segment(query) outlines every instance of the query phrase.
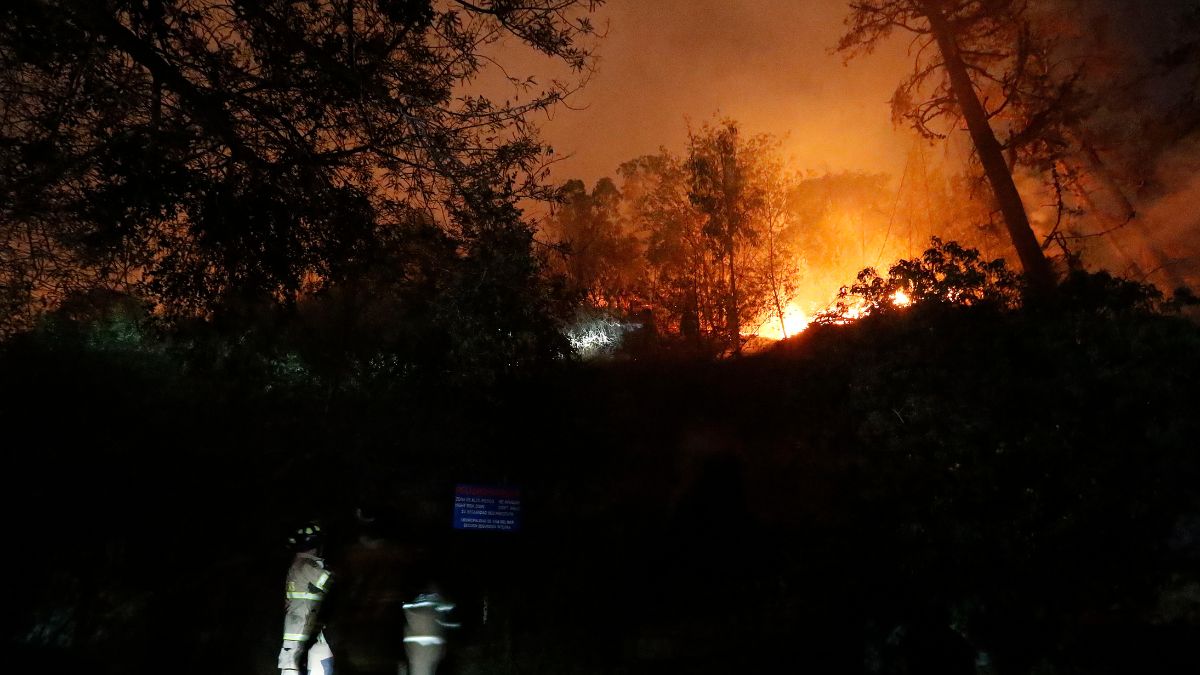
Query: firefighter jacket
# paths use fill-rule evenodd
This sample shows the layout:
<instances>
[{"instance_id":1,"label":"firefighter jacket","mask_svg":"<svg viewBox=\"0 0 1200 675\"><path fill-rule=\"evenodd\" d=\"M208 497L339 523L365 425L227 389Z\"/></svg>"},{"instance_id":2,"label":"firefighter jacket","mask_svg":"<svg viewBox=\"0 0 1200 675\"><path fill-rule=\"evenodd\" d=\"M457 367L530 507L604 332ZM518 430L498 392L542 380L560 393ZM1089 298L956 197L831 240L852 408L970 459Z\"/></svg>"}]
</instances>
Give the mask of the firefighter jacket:
<instances>
[{"instance_id":1,"label":"firefighter jacket","mask_svg":"<svg viewBox=\"0 0 1200 675\"><path fill-rule=\"evenodd\" d=\"M420 594L414 601L403 605L407 622L404 643L424 646L441 645L445 643L444 635L447 628L457 627L457 624L450 623L447 617L455 605L445 600L436 592Z\"/></svg>"},{"instance_id":2,"label":"firefighter jacket","mask_svg":"<svg viewBox=\"0 0 1200 675\"><path fill-rule=\"evenodd\" d=\"M332 574L325 569L324 560L308 552L301 552L296 554L287 576L285 614L283 640L304 643L314 636L317 628L317 616Z\"/></svg>"}]
</instances>

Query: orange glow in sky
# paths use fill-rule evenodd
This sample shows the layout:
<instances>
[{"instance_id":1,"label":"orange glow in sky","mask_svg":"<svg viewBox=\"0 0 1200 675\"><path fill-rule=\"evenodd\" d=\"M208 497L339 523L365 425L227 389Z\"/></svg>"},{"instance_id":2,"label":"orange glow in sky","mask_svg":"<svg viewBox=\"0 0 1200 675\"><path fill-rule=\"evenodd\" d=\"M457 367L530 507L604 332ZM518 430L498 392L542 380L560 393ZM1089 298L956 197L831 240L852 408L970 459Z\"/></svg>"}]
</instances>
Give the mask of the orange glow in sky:
<instances>
[{"instance_id":1,"label":"orange glow in sky","mask_svg":"<svg viewBox=\"0 0 1200 675\"><path fill-rule=\"evenodd\" d=\"M685 146L688 117L696 124L715 115L736 118L747 133L770 133L784 138L783 149L796 169L817 171L868 170L900 175L911 137L892 128L887 97L910 67L903 40L890 41L870 57L844 66L841 57L828 52L841 33L847 8L844 0L761 0L751 3L732 3L725 0L609 0L593 17L598 26L607 26L607 35L598 42L599 66L585 88L539 123L556 156L571 156L552 167L552 181L581 178L589 185L603 176L613 176L621 163L664 146L677 150ZM537 73L541 82L570 76L563 70L547 72L549 62L522 49L503 46L508 73Z\"/></svg>"}]
</instances>

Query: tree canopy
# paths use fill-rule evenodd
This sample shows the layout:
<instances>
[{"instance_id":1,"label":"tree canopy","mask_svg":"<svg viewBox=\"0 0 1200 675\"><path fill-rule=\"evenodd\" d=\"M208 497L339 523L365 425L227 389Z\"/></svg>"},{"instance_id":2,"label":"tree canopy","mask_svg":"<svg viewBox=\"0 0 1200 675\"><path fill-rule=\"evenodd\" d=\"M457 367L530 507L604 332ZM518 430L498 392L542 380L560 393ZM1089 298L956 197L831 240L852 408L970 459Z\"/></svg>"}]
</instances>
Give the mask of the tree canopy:
<instances>
[{"instance_id":1,"label":"tree canopy","mask_svg":"<svg viewBox=\"0 0 1200 675\"><path fill-rule=\"evenodd\" d=\"M247 297L286 302L359 273L389 231L421 220L436 223L457 246L492 236L498 221L485 215L525 197L548 197L542 174L549 156L526 117L563 99L580 81L522 82L510 100L492 100L472 88L494 57L488 53L499 40L518 41L567 65L582 79L591 68L594 28L588 17L597 0L467 1L383 0L242 1L172 0L93 2L82 0L19 0L0 9L0 195L0 276L18 325L73 290L99 286L138 290L169 313L200 315Z\"/></svg>"},{"instance_id":2,"label":"tree canopy","mask_svg":"<svg viewBox=\"0 0 1200 675\"><path fill-rule=\"evenodd\" d=\"M938 119L960 118L966 123L976 155L988 181L1032 290L1048 294L1055 284L1054 273L1037 240L991 121L995 114L1017 98L1016 93L1025 81L1024 66L1028 59L1028 27L1023 18L1025 3L1012 0L987 1L971 0L867 0L851 3L846 32L836 47L848 57L872 51L876 44L899 29L916 35L913 74L899 86L893 98L894 115L910 122L917 131L927 136L942 136L932 126ZM989 105L979 93L996 84L1004 96Z\"/></svg>"}]
</instances>

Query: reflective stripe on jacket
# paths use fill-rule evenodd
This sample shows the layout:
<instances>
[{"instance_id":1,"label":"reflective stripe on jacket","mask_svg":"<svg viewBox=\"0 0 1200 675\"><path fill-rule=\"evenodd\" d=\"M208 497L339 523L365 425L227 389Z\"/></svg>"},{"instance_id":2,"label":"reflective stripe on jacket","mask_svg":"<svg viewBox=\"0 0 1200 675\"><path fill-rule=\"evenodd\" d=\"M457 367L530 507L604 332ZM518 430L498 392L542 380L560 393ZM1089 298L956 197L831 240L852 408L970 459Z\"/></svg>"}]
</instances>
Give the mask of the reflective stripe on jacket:
<instances>
[{"instance_id":1,"label":"reflective stripe on jacket","mask_svg":"<svg viewBox=\"0 0 1200 675\"><path fill-rule=\"evenodd\" d=\"M434 646L445 644L445 629L457 626L447 621L448 615L455 605L443 599L436 593L420 594L414 601L403 605L407 623L404 640L406 645Z\"/></svg>"}]
</instances>

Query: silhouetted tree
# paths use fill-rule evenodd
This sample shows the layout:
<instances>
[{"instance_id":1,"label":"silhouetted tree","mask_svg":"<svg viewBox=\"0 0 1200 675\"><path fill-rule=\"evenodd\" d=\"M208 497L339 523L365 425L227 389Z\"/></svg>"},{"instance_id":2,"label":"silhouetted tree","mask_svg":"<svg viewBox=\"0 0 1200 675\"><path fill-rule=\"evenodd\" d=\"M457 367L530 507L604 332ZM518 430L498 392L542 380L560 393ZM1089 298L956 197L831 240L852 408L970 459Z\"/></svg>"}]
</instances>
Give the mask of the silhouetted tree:
<instances>
[{"instance_id":1,"label":"silhouetted tree","mask_svg":"<svg viewBox=\"0 0 1200 675\"><path fill-rule=\"evenodd\" d=\"M564 185L562 193L563 203L546 224L547 231L567 247L563 256L562 267L574 290L585 296L589 305L628 312L637 299L641 273L640 261L642 253L636 237L629 231L621 210L622 196L610 178L601 178L589 194L581 181L571 180Z\"/></svg>"},{"instance_id":2,"label":"silhouetted tree","mask_svg":"<svg viewBox=\"0 0 1200 675\"><path fill-rule=\"evenodd\" d=\"M636 158L621 165L622 192L629 204L632 227L645 242L645 296L647 303L658 316L655 322L659 328L678 335L693 348L706 350L722 324L720 317L719 291L716 286L719 275L719 264L702 231L704 220L688 198L689 176L683 160L664 149L657 154Z\"/></svg>"},{"instance_id":3,"label":"silhouetted tree","mask_svg":"<svg viewBox=\"0 0 1200 675\"><path fill-rule=\"evenodd\" d=\"M930 126L940 118L960 115L965 121L978 158L988 180L1031 288L1043 294L1052 291L1056 277L1033 231L990 119L1007 101L992 101L990 109L980 97L978 81L1005 83L1023 66L1021 55L1010 50L1026 26L1020 15L1025 3L1015 0L868 0L852 3L846 31L837 47L849 57L870 51L897 28L917 35L916 60L913 73L897 90L893 104L923 135L942 135ZM932 81L932 89L926 93L925 88Z\"/></svg>"},{"instance_id":4,"label":"silhouetted tree","mask_svg":"<svg viewBox=\"0 0 1200 675\"><path fill-rule=\"evenodd\" d=\"M780 327L780 335L787 338L788 328L785 319L786 308L795 296L804 264L803 256L797 245L798 241L797 233L800 225L789 207L789 199L797 178L785 172L781 160L776 157L764 158L762 181L763 189L760 212L763 223L762 227L763 271L773 310Z\"/></svg>"},{"instance_id":5,"label":"silhouetted tree","mask_svg":"<svg viewBox=\"0 0 1200 675\"><path fill-rule=\"evenodd\" d=\"M800 254L796 247L796 225L790 200L791 178L786 174L778 154L778 142L767 134L742 139L732 119L715 125L705 124L690 135L690 150L685 159L665 150L627 162L620 167L628 230L643 246L641 290L643 302L661 315L657 325L708 351L739 354L745 334L763 325L790 300L799 274Z\"/></svg>"},{"instance_id":6,"label":"silhouetted tree","mask_svg":"<svg viewBox=\"0 0 1200 675\"><path fill-rule=\"evenodd\" d=\"M1017 276L1008 268L1003 259L986 261L976 249L964 247L954 241L946 242L934 237L930 247L918 258L900 260L890 267L885 278L872 268L861 270L854 284L842 288L834 307L816 318L820 323L844 323L848 312L854 308L864 315L883 313L901 310L910 305L918 306L931 305L973 306L986 305L999 308L1013 308L1019 305L1021 287Z\"/></svg>"},{"instance_id":7,"label":"silhouetted tree","mask_svg":"<svg viewBox=\"0 0 1200 675\"><path fill-rule=\"evenodd\" d=\"M547 155L525 118L560 101L574 85L552 84L539 92L531 82L519 83L528 93L520 103L498 103L471 92L469 84L488 63L481 52L507 35L583 74L591 64L589 12L598 0L458 1L328 0L300 4L275 0L234 2L19 0L0 9L0 85L4 91L0 140L0 263L6 302L29 306L53 301L71 288L99 284L132 287L150 295L169 312L185 315L204 314L242 297L289 303L305 290L344 280L389 228L402 226L417 210L444 227L463 248L479 247L480 230L445 214L465 211L481 179L506 200L550 196L540 181Z\"/></svg>"},{"instance_id":8,"label":"silhouetted tree","mask_svg":"<svg viewBox=\"0 0 1200 675\"><path fill-rule=\"evenodd\" d=\"M754 160L754 152L740 137L736 121L725 120L717 125L704 124L698 132L689 134L689 154L687 162L691 183L689 198L707 220L702 232L716 243L724 262L724 316L728 347L735 355L741 352L742 311L739 281L746 273L738 267L738 252L743 243L756 241L758 231L755 214L761 207L762 193L749 179L750 165Z\"/></svg>"}]
</instances>

